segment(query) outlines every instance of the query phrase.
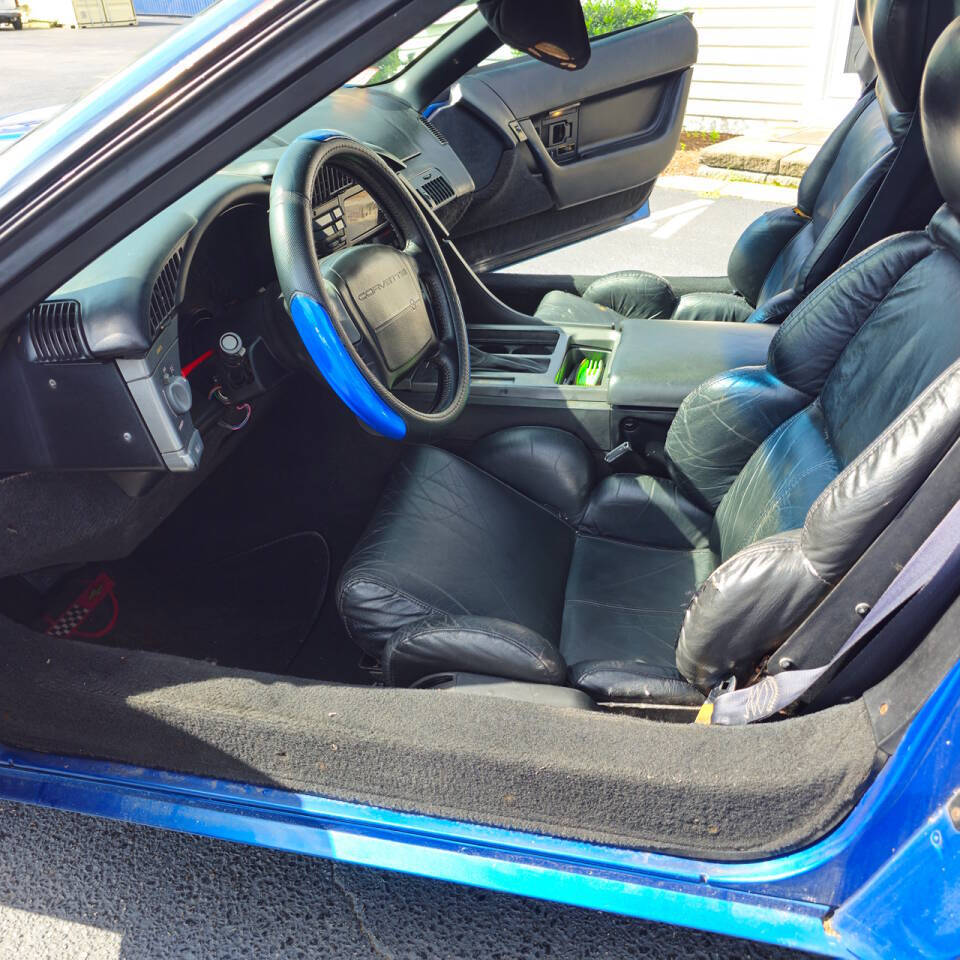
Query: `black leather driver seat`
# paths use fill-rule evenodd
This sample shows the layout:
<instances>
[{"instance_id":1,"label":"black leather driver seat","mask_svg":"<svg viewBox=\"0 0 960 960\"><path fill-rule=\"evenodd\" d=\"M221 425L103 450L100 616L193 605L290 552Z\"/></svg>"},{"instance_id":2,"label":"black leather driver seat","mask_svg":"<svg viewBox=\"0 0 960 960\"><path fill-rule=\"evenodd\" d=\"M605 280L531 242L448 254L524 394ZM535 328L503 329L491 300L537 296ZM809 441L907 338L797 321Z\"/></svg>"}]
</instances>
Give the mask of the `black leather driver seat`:
<instances>
[{"instance_id":1,"label":"black leather driver seat","mask_svg":"<svg viewBox=\"0 0 960 960\"><path fill-rule=\"evenodd\" d=\"M745 679L830 590L905 503L960 435L960 113L960 19L949 27L932 53L923 89L924 132L934 172L946 201L926 230L883 240L843 267L791 314L772 341L766 366L735 369L705 382L683 401L665 444L673 479L619 475L596 478L594 460L578 439L560 430L521 427L494 434L477 444L470 463L438 448L410 448L387 488L381 506L342 573L338 603L353 640L382 660L388 681L402 685L439 671L460 670L534 682L571 683L604 700L668 694L675 702L695 702L700 692L731 675Z\"/></svg>"},{"instance_id":2,"label":"black leather driver seat","mask_svg":"<svg viewBox=\"0 0 960 960\"><path fill-rule=\"evenodd\" d=\"M743 233L730 255L727 278L664 278L644 271L628 270L600 277L581 290L584 299L627 317L693 320L779 322L838 266L873 242L900 230L923 226L939 204L914 123L923 68L930 48L945 26L960 13L958 0L858 0L858 15L879 73L876 88L866 92L821 148L799 185L797 207L779 208L764 214ZM543 298L536 315L547 322L584 318L571 292L553 291Z\"/></svg>"}]
</instances>

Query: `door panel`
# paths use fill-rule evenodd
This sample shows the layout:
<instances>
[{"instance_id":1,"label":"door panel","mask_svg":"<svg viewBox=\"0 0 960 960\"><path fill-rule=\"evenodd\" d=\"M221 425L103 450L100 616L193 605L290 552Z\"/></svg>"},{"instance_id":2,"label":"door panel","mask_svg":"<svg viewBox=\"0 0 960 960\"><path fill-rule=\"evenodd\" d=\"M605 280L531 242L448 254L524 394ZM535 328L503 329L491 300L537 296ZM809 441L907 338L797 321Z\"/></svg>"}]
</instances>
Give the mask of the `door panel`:
<instances>
[{"instance_id":1,"label":"door panel","mask_svg":"<svg viewBox=\"0 0 960 960\"><path fill-rule=\"evenodd\" d=\"M450 104L431 113L431 120L448 137L474 178L477 188L470 207L453 234L462 253L479 269L488 269L588 236L621 223L643 206L659 173L667 166L678 144L697 48L697 32L688 17L676 14L593 41L591 61L582 71L565 72L524 57L477 69L463 78L452 94Z\"/></svg>"}]
</instances>

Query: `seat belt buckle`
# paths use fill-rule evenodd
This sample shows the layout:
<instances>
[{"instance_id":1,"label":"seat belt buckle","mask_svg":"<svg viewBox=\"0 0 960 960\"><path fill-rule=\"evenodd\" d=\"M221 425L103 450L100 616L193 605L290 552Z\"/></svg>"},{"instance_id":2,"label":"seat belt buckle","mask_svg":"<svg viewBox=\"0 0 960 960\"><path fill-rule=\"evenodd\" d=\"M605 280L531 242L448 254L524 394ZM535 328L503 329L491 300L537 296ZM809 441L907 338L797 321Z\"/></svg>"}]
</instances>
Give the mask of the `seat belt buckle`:
<instances>
[{"instance_id":1,"label":"seat belt buckle","mask_svg":"<svg viewBox=\"0 0 960 960\"><path fill-rule=\"evenodd\" d=\"M702 725L710 725L712 720L714 705L719 697L724 694L732 692L737 688L736 676L730 676L717 684L711 689L704 703L698 712L695 723Z\"/></svg>"}]
</instances>

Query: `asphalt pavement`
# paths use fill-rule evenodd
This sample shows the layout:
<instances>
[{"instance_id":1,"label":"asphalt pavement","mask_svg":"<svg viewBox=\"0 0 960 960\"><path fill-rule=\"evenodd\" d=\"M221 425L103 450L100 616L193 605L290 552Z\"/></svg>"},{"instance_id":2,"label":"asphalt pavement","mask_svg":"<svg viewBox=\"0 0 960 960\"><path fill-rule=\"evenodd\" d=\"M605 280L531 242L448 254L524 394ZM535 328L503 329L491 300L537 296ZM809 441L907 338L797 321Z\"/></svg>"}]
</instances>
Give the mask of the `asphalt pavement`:
<instances>
[{"instance_id":1,"label":"asphalt pavement","mask_svg":"<svg viewBox=\"0 0 960 960\"><path fill-rule=\"evenodd\" d=\"M266 958L362 960L587 960L639 958L643 960L789 960L803 955L702 933L397 874L347 866L313 858L170 833L35 807L0 803L0 960L172 960Z\"/></svg>"},{"instance_id":2,"label":"asphalt pavement","mask_svg":"<svg viewBox=\"0 0 960 960\"><path fill-rule=\"evenodd\" d=\"M796 204L796 191L763 185L722 183L699 177L666 177L655 188L650 198L650 215L584 241L566 246L507 268L507 272L597 275L616 270L640 269L666 276L721 276L725 274L731 248L744 229L763 213L776 206Z\"/></svg>"},{"instance_id":3,"label":"asphalt pavement","mask_svg":"<svg viewBox=\"0 0 960 960\"><path fill-rule=\"evenodd\" d=\"M712 935L427 880L27 806L0 803L0 959L125 960L180 958L478 958L581 958L788 959L798 954ZM653 191L651 217L517 266L518 270L589 273L636 267L666 274L708 275L724 273L730 247L743 228L764 210L790 201L789 192L673 177ZM0 115L69 102L121 69L176 28L174 23L144 20L140 26L92 30L0 31L0 53L5 81L0 86Z\"/></svg>"},{"instance_id":4,"label":"asphalt pavement","mask_svg":"<svg viewBox=\"0 0 960 960\"><path fill-rule=\"evenodd\" d=\"M141 18L139 25L102 28L31 28L18 31L0 29L0 60L4 81L0 86L0 117L37 108L68 104L114 75L171 34L183 21L170 18Z\"/></svg>"}]
</instances>

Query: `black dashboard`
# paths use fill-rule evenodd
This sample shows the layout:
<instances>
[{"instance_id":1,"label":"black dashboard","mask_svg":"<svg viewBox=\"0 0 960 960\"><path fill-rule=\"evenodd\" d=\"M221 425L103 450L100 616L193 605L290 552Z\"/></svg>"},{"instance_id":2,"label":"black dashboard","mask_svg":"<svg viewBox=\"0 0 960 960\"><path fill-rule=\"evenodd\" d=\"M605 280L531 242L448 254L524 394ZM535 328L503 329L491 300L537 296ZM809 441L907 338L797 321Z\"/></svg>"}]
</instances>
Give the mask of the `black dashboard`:
<instances>
[{"instance_id":1,"label":"black dashboard","mask_svg":"<svg viewBox=\"0 0 960 960\"><path fill-rule=\"evenodd\" d=\"M238 431L249 421L255 401L288 373L273 333L285 320L276 281L267 220L270 177L284 149L294 138L314 129L339 130L377 150L441 224L450 229L465 212L475 187L469 173L445 139L416 111L399 98L378 89L344 88L325 99L147 222L31 310L0 352L0 393L22 415L0 422L0 471L71 469L123 471L196 471L209 430ZM314 188L314 240L318 256L358 243L403 244L371 193L340 169L326 166Z\"/></svg>"}]
</instances>

